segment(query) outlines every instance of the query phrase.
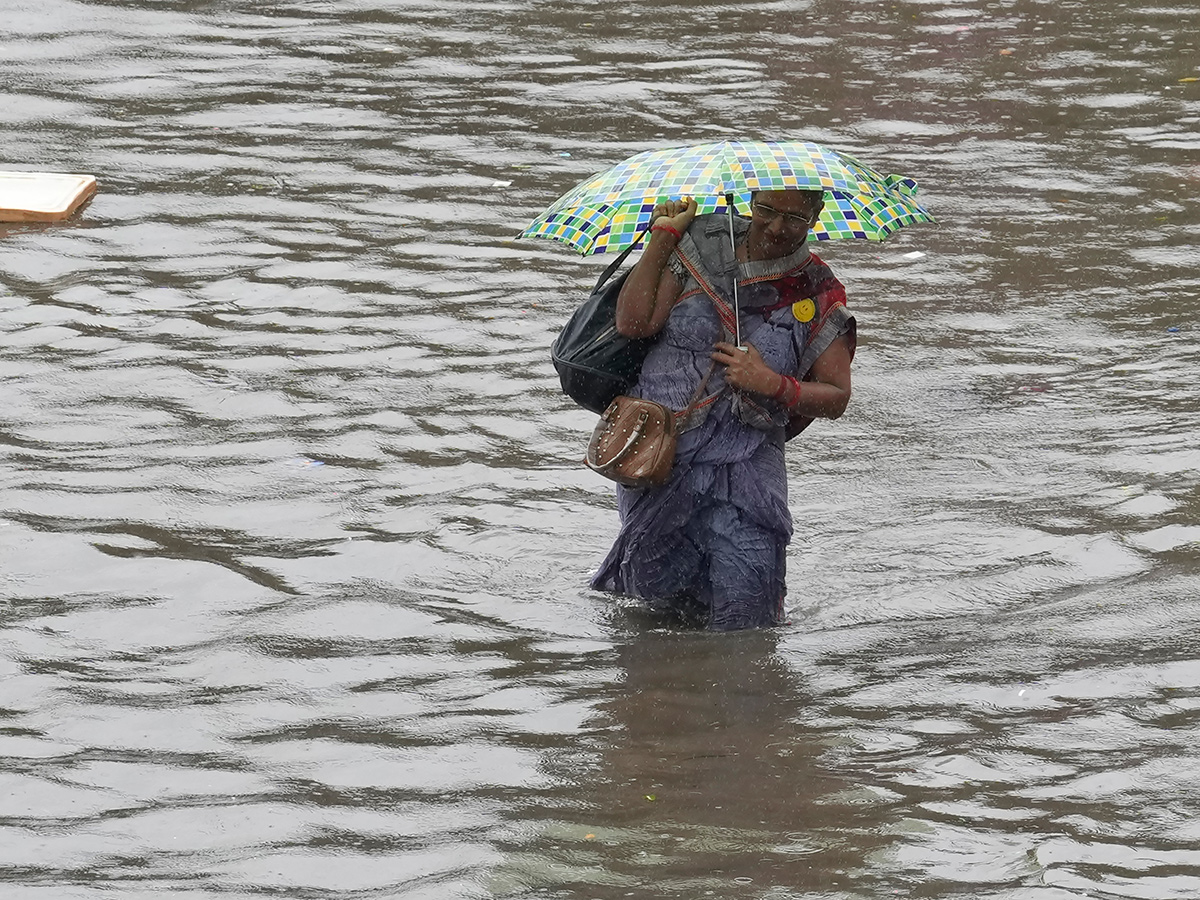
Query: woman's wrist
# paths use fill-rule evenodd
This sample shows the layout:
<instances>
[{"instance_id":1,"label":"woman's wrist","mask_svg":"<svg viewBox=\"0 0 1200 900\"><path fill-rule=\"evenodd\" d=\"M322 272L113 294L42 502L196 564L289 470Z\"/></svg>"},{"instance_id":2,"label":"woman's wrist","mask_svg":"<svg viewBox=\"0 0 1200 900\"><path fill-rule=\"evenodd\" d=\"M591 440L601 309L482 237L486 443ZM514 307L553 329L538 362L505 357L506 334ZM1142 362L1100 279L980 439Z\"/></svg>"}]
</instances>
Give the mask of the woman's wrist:
<instances>
[{"instance_id":1,"label":"woman's wrist","mask_svg":"<svg viewBox=\"0 0 1200 900\"><path fill-rule=\"evenodd\" d=\"M796 379L782 374L778 376L779 382L772 399L789 409L793 407L799 402L801 394L801 383Z\"/></svg>"},{"instance_id":2,"label":"woman's wrist","mask_svg":"<svg viewBox=\"0 0 1200 900\"><path fill-rule=\"evenodd\" d=\"M661 220L667 217L661 216L651 224L650 230L651 234L660 233L666 233L673 236L676 241L682 239L682 232L668 222Z\"/></svg>"}]
</instances>

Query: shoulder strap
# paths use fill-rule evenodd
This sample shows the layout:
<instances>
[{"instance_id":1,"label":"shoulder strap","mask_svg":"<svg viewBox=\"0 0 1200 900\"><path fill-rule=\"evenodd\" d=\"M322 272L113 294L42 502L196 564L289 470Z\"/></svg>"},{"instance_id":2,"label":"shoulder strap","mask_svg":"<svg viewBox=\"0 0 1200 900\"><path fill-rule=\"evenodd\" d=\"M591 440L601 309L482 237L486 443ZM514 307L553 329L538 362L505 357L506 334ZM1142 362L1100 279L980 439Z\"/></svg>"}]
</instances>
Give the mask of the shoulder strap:
<instances>
[{"instance_id":1,"label":"shoulder strap","mask_svg":"<svg viewBox=\"0 0 1200 900\"><path fill-rule=\"evenodd\" d=\"M732 341L739 330L732 298L738 276L738 263L723 222L718 222L716 217L712 217L698 235L693 229L689 229L676 251L682 263L703 291L711 300L725 330L727 339ZM720 271L714 272L708 267L711 262Z\"/></svg>"},{"instance_id":2,"label":"shoulder strap","mask_svg":"<svg viewBox=\"0 0 1200 900\"><path fill-rule=\"evenodd\" d=\"M714 360L703 378L694 391L686 408L680 411L675 414L678 421L686 421L699 403L704 394L704 391L716 367L717 363Z\"/></svg>"},{"instance_id":3,"label":"shoulder strap","mask_svg":"<svg viewBox=\"0 0 1200 900\"><path fill-rule=\"evenodd\" d=\"M630 254L640 243L649 230L649 224L647 227L637 234L633 242L618 255L616 259L605 268L596 284L595 291L599 290L612 276L627 258Z\"/></svg>"}]
</instances>

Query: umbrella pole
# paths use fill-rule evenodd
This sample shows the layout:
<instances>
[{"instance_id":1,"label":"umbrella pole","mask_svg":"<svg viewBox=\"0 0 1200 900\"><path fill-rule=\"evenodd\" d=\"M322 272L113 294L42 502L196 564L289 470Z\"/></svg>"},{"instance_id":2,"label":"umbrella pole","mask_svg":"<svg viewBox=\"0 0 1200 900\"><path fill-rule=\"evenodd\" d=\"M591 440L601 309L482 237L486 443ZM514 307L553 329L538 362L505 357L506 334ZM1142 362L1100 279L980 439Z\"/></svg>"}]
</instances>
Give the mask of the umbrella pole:
<instances>
[{"instance_id":1,"label":"umbrella pole","mask_svg":"<svg viewBox=\"0 0 1200 900\"><path fill-rule=\"evenodd\" d=\"M736 242L734 230L734 216L735 212L734 201L734 195L731 191L726 194L727 210L729 218L729 231L734 261L733 286L733 302L735 325L735 346L740 348L742 344L740 334L740 312L738 294L738 278L736 252Z\"/></svg>"}]
</instances>

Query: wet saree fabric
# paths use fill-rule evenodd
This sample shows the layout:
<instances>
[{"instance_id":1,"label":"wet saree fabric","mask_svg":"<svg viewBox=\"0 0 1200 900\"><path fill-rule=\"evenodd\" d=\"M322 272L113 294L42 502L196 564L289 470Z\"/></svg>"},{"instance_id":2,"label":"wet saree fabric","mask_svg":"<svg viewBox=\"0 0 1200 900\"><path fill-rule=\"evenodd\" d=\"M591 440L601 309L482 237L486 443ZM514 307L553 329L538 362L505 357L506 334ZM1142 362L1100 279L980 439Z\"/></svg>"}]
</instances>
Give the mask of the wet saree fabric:
<instances>
[{"instance_id":1,"label":"wet saree fabric","mask_svg":"<svg viewBox=\"0 0 1200 900\"><path fill-rule=\"evenodd\" d=\"M782 624L786 587L786 552L792 533L784 459L787 412L763 397L740 395L725 385L721 366L711 376L707 393L717 398L686 423L670 480L661 487L641 490L617 487L621 532L591 582L594 588L639 597L652 607L719 631ZM710 354L725 332L712 293L723 296L732 291L732 272L737 269L743 340L753 344L772 370L802 378L820 352L839 335L853 331L853 320L846 314L842 288L823 263L805 249L783 259L737 265L731 257L726 217L717 215L696 218L677 251L684 268L684 290L631 393L682 410L711 364ZM742 237L747 223L735 219Z\"/></svg>"}]
</instances>

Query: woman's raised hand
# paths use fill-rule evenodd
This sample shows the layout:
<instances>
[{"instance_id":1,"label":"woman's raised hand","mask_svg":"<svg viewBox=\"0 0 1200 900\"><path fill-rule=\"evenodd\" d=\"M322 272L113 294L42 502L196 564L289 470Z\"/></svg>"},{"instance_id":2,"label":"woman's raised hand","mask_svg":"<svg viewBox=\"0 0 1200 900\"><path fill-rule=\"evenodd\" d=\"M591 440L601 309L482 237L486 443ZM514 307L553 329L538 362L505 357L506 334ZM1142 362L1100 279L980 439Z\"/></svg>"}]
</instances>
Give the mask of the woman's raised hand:
<instances>
[{"instance_id":1,"label":"woman's raised hand","mask_svg":"<svg viewBox=\"0 0 1200 900\"><path fill-rule=\"evenodd\" d=\"M667 225L682 235L697 214L698 205L694 199L689 197L678 201L673 200L661 203L654 208L651 218L651 227L657 224Z\"/></svg>"}]
</instances>

